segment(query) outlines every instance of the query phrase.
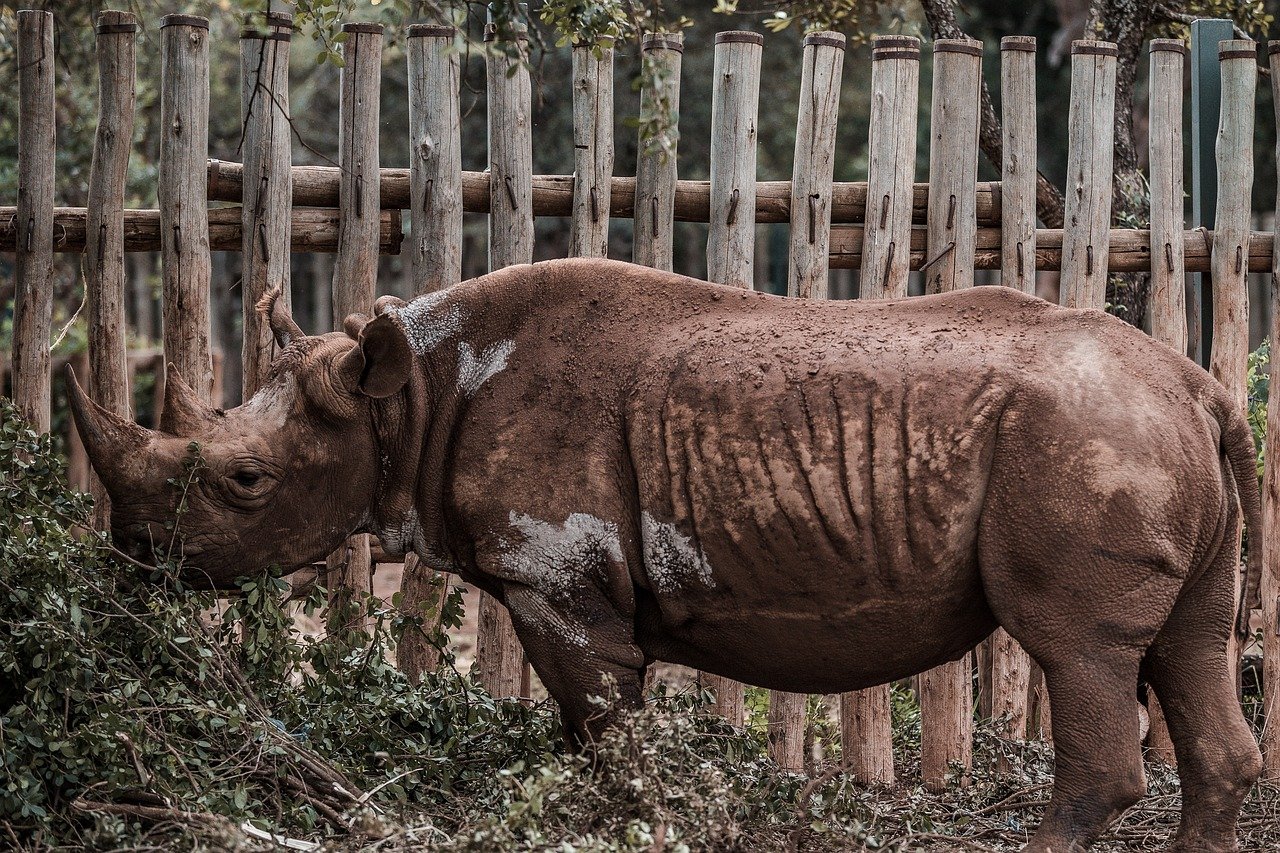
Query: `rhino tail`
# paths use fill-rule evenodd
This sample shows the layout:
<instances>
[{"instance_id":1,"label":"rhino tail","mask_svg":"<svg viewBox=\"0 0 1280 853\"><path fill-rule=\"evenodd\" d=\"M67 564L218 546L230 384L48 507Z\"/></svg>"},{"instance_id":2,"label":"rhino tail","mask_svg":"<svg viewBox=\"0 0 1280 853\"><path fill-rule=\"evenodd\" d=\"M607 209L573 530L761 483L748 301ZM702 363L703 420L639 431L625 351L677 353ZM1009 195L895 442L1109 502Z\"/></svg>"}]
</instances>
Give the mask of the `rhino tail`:
<instances>
[{"instance_id":1,"label":"rhino tail","mask_svg":"<svg viewBox=\"0 0 1280 853\"><path fill-rule=\"evenodd\" d=\"M1261 606L1260 584L1263 555L1262 551L1265 538L1259 481L1257 473L1257 450L1251 428L1244 414L1223 394L1214 399L1210 408L1219 425L1221 438L1220 450L1231 471L1236 493L1243 515L1248 537L1248 544L1243 587L1238 606L1236 630L1241 637L1248 633L1249 612Z\"/></svg>"}]
</instances>

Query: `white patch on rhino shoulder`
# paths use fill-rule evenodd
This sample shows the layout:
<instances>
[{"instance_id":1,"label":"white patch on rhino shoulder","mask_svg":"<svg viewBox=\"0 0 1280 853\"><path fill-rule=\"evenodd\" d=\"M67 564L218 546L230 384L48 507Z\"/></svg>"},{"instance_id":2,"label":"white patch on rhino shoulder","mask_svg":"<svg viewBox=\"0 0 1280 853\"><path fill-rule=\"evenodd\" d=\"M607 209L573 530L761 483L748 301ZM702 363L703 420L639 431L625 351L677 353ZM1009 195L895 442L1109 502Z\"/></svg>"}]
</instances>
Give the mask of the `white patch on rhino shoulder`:
<instances>
[{"instance_id":1,"label":"white patch on rhino shoulder","mask_svg":"<svg viewBox=\"0 0 1280 853\"><path fill-rule=\"evenodd\" d=\"M419 356L429 353L450 337L461 332L463 316L459 306L451 305L440 313L436 310L450 294L449 288L422 295L403 307L391 308L386 313L397 318L403 327L411 349Z\"/></svg>"},{"instance_id":2,"label":"white patch on rhino shoulder","mask_svg":"<svg viewBox=\"0 0 1280 853\"><path fill-rule=\"evenodd\" d=\"M617 524L583 513L571 513L562 525L558 525L512 511L509 516L510 525L523 541L504 542L501 563L505 578L545 591L569 592L579 583L584 573L596 567L607 558L621 563L623 559Z\"/></svg>"},{"instance_id":3,"label":"white patch on rhino shoulder","mask_svg":"<svg viewBox=\"0 0 1280 853\"><path fill-rule=\"evenodd\" d=\"M690 537L684 535L672 524L659 521L646 511L641 514L641 536L643 557L648 574L657 590L664 593L676 592L690 580L696 580L709 589L715 587L711 565L700 548L695 547Z\"/></svg>"},{"instance_id":4,"label":"white patch on rhino shoulder","mask_svg":"<svg viewBox=\"0 0 1280 853\"><path fill-rule=\"evenodd\" d=\"M514 350L514 341L504 340L487 347L478 357L471 344L464 341L459 343L458 365L458 386L468 398L473 396L486 381L506 367L508 359Z\"/></svg>"}]
</instances>

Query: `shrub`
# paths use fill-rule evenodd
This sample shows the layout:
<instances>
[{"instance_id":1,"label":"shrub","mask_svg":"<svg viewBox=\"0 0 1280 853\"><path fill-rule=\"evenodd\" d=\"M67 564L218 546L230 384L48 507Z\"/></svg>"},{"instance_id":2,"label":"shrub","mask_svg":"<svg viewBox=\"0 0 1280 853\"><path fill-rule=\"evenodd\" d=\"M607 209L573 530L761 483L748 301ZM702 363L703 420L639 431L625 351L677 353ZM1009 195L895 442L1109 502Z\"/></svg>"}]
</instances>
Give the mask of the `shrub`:
<instances>
[{"instance_id":1,"label":"shrub","mask_svg":"<svg viewBox=\"0 0 1280 853\"><path fill-rule=\"evenodd\" d=\"M0 432L0 643L0 831L15 845L108 844L139 836L144 826L165 817L201 831L225 831L210 813L309 834L348 826L347 810L361 805L386 812L441 804L463 794L477 807L496 806L503 793L493 769L534 762L560 747L556 718L548 707L496 701L447 666L415 688L386 659L398 632L408 627L374 601L368 605L378 628L359 642L304 638L290 630L292 617L282 603L283 581L268 577L248 579L220 619L210 620L214 598L181 590L160 570L143 569L112 549L105 534L87 533L90 499L69 489L47 436L34 436L5 401Z\"/></svg>"}]
</instances>

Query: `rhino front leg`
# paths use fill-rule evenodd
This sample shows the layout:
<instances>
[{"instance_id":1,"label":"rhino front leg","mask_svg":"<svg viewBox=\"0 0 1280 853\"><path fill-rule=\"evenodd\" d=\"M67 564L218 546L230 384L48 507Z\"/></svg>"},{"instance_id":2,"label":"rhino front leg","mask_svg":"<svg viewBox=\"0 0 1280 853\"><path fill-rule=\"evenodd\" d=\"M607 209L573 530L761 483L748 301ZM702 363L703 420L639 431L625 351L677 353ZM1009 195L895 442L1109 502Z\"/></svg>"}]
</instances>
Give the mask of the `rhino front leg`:
<instances>
[{"instance_id":1,"label":"rhino front leg","mask_svg":"<svg viewBox=\"0 0 1280 853\"><path fill-rule=\"evenodd\" d=\"M633 625L596 591L580 587L572 600L563 595L550 594L522 584L507 584L504 588L506 602L527 657L551 696L558 702L570 748L584 748L597 739L619 714L642 708L646 658L634 641ZM615 692L617 698L603 706L593 697L606 697Z\"/></svg>"}]
</instances>

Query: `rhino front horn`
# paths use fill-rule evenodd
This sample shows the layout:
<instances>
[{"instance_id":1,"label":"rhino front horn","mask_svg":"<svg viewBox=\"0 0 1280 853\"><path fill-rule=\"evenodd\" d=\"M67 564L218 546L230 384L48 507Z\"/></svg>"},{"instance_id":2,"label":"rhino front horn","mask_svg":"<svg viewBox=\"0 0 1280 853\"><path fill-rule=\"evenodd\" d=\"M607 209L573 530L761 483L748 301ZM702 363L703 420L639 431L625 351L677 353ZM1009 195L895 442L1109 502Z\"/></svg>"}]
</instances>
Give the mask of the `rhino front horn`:
<instances>
[{"instance_id":1,"label":"rhino front horn","mask_svg":"<svg viewBox=\"0 0 1280 853\"><path fill-rule=\"evenodd\" d=\"M151 442L154 433L129 420L111 413L90 399L79 384L72 367L67 365L67 382L72 413L79 434L93 468L111 493L118 494L128 489L138 463Z\"/></svg>"},{"instance_id":2,"label":"rhino front horn","mask_svg":"<svg viewBox=\"0 0 1280 853\"><path fill-rule=\"evenodd\" d=\"M164 399L160 423L161 431L178 437L196 437L215 419L215 411L202 401L193 389L185 383L176 367L171 363L167 365Z\"/></svg>"}]
</instances>

